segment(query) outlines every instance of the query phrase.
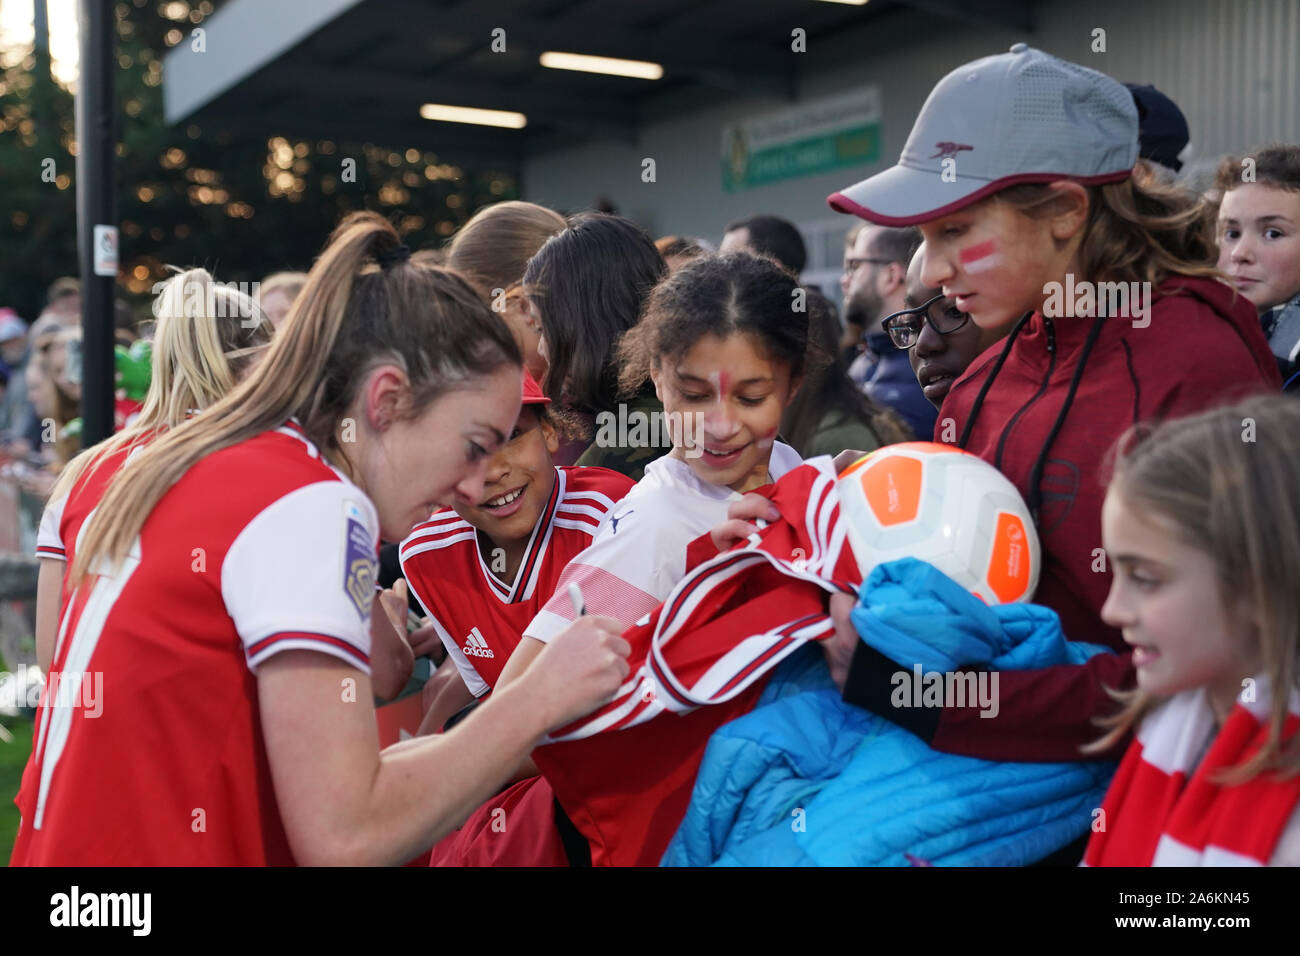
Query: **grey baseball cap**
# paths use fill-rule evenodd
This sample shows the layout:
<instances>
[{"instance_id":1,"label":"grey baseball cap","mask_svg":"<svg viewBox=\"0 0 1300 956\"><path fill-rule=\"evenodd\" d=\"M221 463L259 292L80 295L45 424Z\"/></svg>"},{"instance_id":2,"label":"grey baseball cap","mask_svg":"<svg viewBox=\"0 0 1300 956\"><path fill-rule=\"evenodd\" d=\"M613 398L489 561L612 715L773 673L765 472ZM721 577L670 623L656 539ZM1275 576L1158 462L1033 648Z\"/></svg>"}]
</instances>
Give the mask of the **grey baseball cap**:
<instances>
[{"instance_id":1,"label":"grey baseball cap","mask_svg":"<svg viewBox=\"0 0 1300 956\"><path fill-rule=\"evenodd\" d=\"M1009 53L986 57L958 67L937 84L925 102L895 166L828 197L831 208L886 226L907 226L951 214L999 190L1015 184L1069 179L1091 186L1127 179L1138 157L1138 113L1128 88L1110 77L1017 42Z\"/></svg>"}]
</instances>

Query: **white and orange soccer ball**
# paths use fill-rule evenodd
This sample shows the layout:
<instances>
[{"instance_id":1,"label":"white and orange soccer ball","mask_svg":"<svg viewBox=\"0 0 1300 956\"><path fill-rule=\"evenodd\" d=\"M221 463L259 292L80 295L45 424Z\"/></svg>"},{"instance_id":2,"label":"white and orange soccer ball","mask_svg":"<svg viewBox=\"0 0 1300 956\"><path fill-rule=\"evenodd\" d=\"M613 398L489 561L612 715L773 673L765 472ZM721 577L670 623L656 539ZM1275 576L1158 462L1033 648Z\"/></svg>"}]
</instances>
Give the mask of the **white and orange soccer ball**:
<instances>
[{"instance_id":1,"label":"white and orange soccer ball","mask_svg":"<svg viewBox=\"0 0 1300 956\"><path fill-rule=\"evenodd\" d=\"M927 442L912 442L886 446L857 461L839 475L838 487L850 545L865 579L876 565L907 556L927 561L989 604L1030 601L1037 584L1041 562L1040 544L1029 511L1016 487L994 467L974 455L949 445Z\"/></svg>"}]
</instances>

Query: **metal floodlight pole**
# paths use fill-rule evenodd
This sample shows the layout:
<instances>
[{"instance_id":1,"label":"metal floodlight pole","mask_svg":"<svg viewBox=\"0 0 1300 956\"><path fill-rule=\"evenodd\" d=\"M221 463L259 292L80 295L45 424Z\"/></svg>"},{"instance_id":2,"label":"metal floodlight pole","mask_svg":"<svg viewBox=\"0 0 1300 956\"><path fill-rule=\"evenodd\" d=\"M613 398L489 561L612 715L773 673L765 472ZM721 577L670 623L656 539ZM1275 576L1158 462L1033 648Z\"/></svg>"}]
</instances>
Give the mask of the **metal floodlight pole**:
<instances>
[{"instance_id":1,"label":"metal floodlight pole","mask_svg":"<svg viewBox=\"0 0 1300 956\"><path fill-rule=\"evenodd\" d=\"M77 220L81 286L83 342L82 395L82 447L88 447L112 435L114 424L114 291L118 259L118 239L114 198L115 179L113 5L99 0L79 0L80 54L80 76L76 98L77 180Z\"/></svg>"},{"instance_id":2,"label":"metal floodlight pole","mask_svg":"<svg viewBox=\"0 0 1300 956\"><path fill-rule=\"evenodd\" d=\"M48 156L50 144L57 142L57 132L54 126L54 118L50 109L51 101L50 93L52 85L46 0L33 0L34 50L35 67L34 72L34 92L37 145L37 155Z\"/></svg>"}]
</instances>

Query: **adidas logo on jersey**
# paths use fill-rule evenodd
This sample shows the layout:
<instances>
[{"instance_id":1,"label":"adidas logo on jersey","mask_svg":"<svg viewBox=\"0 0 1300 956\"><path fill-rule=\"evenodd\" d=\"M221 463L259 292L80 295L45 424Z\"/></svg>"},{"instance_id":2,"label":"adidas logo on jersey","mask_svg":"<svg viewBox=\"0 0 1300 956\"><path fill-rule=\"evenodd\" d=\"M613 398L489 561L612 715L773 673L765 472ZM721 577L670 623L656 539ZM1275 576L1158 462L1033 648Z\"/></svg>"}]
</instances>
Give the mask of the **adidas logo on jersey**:
<instances>
[{"instance_id":1,"label":"adidas logo on jersey","mask_svg":"<svg viewBox=\"0 0 1300 956\"><path fill-rule=\"evenodd\" d=\"M467 656L485 658L495 658L494 654L476 627L466 637L466 642L462 649Z\"/></svg>"}]
</instances>

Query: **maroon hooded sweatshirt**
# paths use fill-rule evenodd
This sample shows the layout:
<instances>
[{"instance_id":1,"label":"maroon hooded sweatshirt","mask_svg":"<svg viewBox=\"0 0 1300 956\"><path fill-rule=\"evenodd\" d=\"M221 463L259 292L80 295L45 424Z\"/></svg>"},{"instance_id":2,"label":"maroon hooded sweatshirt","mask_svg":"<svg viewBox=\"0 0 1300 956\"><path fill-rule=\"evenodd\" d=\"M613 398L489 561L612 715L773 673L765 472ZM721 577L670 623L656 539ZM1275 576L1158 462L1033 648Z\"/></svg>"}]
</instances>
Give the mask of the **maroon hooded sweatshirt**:
<instances>
[{"instance_id":1,"label":"maroon hooded sweatshirt","mask_svg":"<svg viewBox=\"0 0 1300 956\"><path fill-rule=\"evenodd\" d=\"M1068 639L1106 645L1120 653L1094 656L1086 665L1000 673L999 715L987 719L975 708L918 709L907 712L911 729L940 751L1008 761L1051 761L1080 759L1078 747L1100 736L1092 718L1112 712L1115 706L1103 687L1128 688L1136 681L1130 652L1119 631L1104 624L1098 615L1110 588L1111 572L1102 550L1100 513L1107 482L1106 459L1119 437L1133 424L1181 417L1256 393L1280 391L1280 377L1252 305L1215 280L1176 276L1154 294L1145 328L1126 317L1049 319L1035 311L1012 336L981 354L953 385L940 410L935 437L956 442L997 467L1014 482L1035 513L1044 558L1034 600L1057 611ZM897 663L876 658L862 645L851 670L844 698L875 710ZM897 721L899 710L883 711Z\"/></svg>"}]
</instances>

